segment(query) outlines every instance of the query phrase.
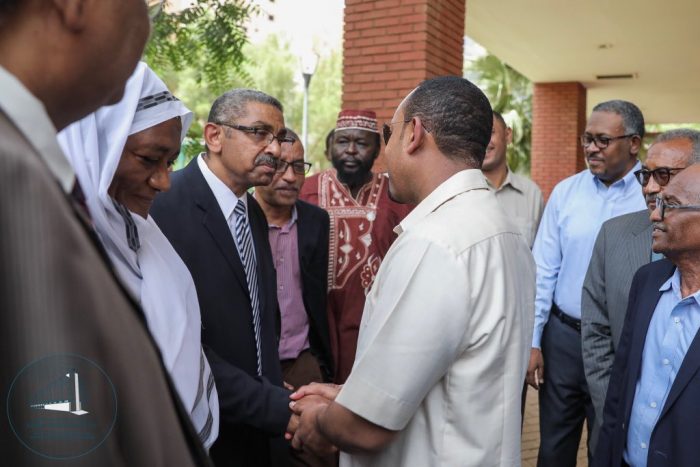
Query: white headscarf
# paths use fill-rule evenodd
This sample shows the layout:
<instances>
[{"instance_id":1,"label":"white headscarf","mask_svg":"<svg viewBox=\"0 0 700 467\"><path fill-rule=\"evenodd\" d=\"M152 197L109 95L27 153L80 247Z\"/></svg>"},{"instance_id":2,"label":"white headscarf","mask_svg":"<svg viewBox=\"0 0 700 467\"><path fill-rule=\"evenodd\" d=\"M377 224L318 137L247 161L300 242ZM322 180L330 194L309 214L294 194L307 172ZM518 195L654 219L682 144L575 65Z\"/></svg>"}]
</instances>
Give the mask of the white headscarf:
<instances>
[{"instance_id":1,"label":"white headscarf","mask_svg":"<svg viewBox=\"0 0 700 467\"><path fill-rule=\"evenodd\" d=\"M59 141L75 171L97 232L119 275L130 290L139 300L146 316L149 328L160 349L165 366L173 379L179 394L205 446L209 448L218 435L219 419L218 398L209 366L201 348L201 316L193 280L186 266L150 215L145 219L137 214L120 214L108 192L129 136L176 117L182 120L182 139L190 126L193 115L181 102L172 96L160 78L144 63L140 63L128 82L123 99L116 105L104 107L68 127L59 134ZM140 245L135 252L129 245L127 231L129 216L135 224Z\"/></svg>"}]
</instances>

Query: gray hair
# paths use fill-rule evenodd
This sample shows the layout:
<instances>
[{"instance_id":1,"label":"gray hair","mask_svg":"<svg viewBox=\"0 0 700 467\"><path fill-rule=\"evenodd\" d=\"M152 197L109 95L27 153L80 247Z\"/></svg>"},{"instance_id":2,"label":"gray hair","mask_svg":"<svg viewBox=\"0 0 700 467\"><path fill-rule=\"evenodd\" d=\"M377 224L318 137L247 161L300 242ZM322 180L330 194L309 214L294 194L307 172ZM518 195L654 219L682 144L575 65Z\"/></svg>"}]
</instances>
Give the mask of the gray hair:
<instances>
[{"instance_id":1,"label":"gray hair","mask_svg":"<svg viewBox=\"0 0 700 467\"><path fill-rule=\"evenodd\" d=\"M283 107L279 100L269 95L257 90L251 89L239 88L228 91L216 99L212 105L208 118L208 122L217 123L221 123L229 121L236 118L241 118L246 116L246 107L249 102L256 102L273 106L283 113Z\"/></svg>"},{"instance_id":2,"label":"gray hair","mask_svg":"<svg viewBox=\"0 0 700 467\"><path fill-rule=\"evenodd\" d=\"M630 102L622 100L610 100L598 104L593 108L593 112L612 112L622 117L623 122L626 134L634 134L639 135L640 138L643 138L645 133L645 124L643 115L640 109L634 104Z\"/></svg>"},{"instance_id":3,"label":"gray hair","mask_svg":"<svg viewBox=\"0 0 700 467\"><path fill-rule=\"evenodd\" d=\"M651 146L658 143L684 139L690 141L692 145L692 152L689 164L700 163L700 131L687 128L681 128L679 129L673 129L662 133L657 136L652 143Z\"/></svg>"}]
</instances>

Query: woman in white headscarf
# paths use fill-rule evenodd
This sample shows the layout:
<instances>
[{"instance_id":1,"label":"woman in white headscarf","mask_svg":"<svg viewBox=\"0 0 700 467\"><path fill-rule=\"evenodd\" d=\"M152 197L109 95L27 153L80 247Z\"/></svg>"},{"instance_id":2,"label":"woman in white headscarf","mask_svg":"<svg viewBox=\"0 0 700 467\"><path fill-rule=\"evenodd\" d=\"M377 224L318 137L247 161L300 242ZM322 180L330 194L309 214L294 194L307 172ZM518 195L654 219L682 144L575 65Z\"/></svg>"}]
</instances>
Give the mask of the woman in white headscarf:
<instances>
[{"instance_id":1,"label":"woman in white headscarf","mask_svg":"<svg viewBox=\"0 0 700 467\"><path fill-rule=\"evenodd\" d=\"M170 167L179 154L181 143L192 120L192 113L170 93L164 84L146 64L140 63L127 84L124 98L116 105L105 107L68 127L59 134L59 140L74 168L96 230L120 277L142 306L150 330L159 347L165 365L204 445L209 448L218 435L219 421L218 398L210 368L201 347L201 317L194 283L186 266L148 213L152 202L157 193L168 189Z\"/></svg>"}]
</instances>

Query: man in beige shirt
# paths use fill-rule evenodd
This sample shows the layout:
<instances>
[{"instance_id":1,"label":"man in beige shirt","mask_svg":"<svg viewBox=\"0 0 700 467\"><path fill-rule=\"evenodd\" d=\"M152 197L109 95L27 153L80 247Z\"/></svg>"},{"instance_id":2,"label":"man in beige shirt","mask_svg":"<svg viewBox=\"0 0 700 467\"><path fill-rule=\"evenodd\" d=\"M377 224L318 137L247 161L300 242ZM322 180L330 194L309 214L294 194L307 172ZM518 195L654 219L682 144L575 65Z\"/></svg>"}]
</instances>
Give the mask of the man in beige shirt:
<instances>
[{"instance_id":1,"label":"man in beige shirt","mask_svg":"<svg viewBox=\"0 0 700 467\"><path fill-rule=\"evenodd\" d=\"M506 213L521 230L529 246L533 245L544 206L542 194L538 186L530 179L514 173L507 165L506 154L507 145L512 142L512 130L506 124L501 114L493 111L493 129L482 167L482 171L486 177L490 188L494 191L501 206Z\"/></svg>"},{"instance_id":2,"label":"man in beige shirt","mask_svg":"<svg viewBox=\"0 0 700 467\"><path fill-rule=\"evenodd\" d=\"M319 385L306 386L293 395L292 409L299 419L292 442L294 447L314 450L332 444L341 449L340 466L511 466L520 464L520 398L532 325L535 276L534 261L525 240L500 207L479 169L490 137L492 115L488 100L476 86L461 77L440 77L423 82L401 103L391 122L383 126L391 194L394 199L418 205L395 229L398 235L381 266L367 299L360 329L357 354L351 374L342 388Z\"/></svg>"}]
</instances>

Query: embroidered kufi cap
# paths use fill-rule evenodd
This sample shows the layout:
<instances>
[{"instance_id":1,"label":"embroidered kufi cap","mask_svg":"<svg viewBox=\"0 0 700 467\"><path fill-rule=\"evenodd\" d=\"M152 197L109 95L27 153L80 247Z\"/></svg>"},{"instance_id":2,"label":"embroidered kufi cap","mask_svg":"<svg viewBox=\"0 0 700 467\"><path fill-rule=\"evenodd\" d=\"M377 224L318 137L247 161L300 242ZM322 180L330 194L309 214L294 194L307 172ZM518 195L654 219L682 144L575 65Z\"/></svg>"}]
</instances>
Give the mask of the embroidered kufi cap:
<instances>
[{"instance_id":1,"label":"embroidered kufi cap","mask_svg":"<svg viewBox=\"0 0 700 467\"><path fill-rule=\"evenodd\" d=\"M350 109L348 110L343 110L339 112L335 130L358 129L378 133L376 113L374 111L365 109L361 110Z\"/></svg>"}]
</instances>

